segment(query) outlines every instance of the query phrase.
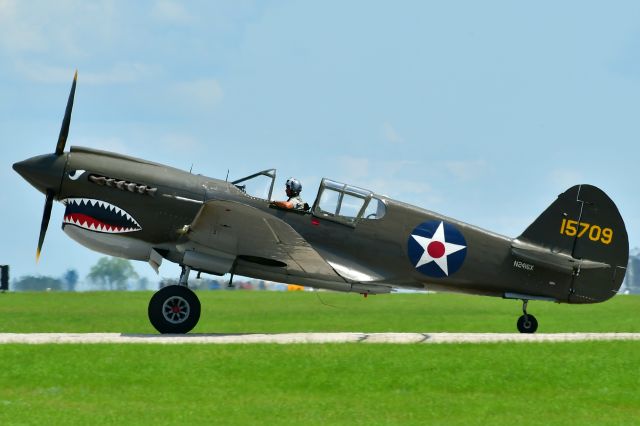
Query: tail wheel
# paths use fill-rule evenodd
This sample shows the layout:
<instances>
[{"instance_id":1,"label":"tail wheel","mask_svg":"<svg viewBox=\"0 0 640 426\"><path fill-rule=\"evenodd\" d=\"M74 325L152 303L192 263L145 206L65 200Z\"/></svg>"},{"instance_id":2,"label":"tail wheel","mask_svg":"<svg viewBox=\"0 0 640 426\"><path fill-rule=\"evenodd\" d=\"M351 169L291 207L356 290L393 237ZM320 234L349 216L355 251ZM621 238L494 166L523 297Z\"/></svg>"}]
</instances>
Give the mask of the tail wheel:
<instances>
[{"instance_id":1,"label":"tail wheel","mask_svg":"<svg viewBox=\"0 0 640 426\"><path fill-rule=\"evenodd\" d=\"M195 327L199 320L201 308L200 302L195 293L186 286L176 285L172 285L163 288L154 294L151 299L148 308L148 315L151 323L157 331L163 334L184 334L189 332Z\"/></svg>"},{"instance_id":2,"label":"tail wheel","mask_svg":"<svg viewBox=\"0 0 640 426\"><path fill-rule=\"evenodd\" d=\"M524 315L520 316L517 322L517 327L520 333L535 333L538 327L538 323L536 319L533 315L529 314Z\"/></svg>"}]
</instances>

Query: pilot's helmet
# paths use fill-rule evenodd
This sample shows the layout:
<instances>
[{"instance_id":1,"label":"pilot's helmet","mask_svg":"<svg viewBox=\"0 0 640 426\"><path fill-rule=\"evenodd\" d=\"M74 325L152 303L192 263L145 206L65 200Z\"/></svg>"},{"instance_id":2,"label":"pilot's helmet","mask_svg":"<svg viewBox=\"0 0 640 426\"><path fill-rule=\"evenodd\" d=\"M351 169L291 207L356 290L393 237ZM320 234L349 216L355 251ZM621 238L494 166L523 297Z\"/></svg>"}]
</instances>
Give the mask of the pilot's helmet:
<instances>
[{"instance_id":1,"label":"pilot's helmet","mask_svg":"<svg viewBox=\"0 0 640 426\"><path fill-rule=\"evenodd\" d=\"M302 186L300 182L297 179L293 178L289 178L286 182L286 189L288 190L295 196L299 195L302 190Z\"/></svg>"}]
</instances>

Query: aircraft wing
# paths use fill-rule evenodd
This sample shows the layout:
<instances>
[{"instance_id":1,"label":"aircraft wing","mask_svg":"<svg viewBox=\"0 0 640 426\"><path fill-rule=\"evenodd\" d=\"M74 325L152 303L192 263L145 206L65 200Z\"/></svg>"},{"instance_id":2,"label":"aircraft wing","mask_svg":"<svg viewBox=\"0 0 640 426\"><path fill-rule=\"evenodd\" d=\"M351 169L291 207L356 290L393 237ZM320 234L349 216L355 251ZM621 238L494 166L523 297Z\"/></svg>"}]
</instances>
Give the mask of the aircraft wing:
<instances>
[{"instance_id":1,"label":"aircraft wing","mask_svg":"<svg viewBox=\"0 0 640 426\"><path fill-rule=\"evenodd\" d=\"M318 279L345 283L345 281L300 234L285 222L267 213L253 207L237 202L216 200L205 203L189 228L188 237L197 246L232 256L245 266L282 272L292 277L310 277Z\"/></svg>"}]
</instances>

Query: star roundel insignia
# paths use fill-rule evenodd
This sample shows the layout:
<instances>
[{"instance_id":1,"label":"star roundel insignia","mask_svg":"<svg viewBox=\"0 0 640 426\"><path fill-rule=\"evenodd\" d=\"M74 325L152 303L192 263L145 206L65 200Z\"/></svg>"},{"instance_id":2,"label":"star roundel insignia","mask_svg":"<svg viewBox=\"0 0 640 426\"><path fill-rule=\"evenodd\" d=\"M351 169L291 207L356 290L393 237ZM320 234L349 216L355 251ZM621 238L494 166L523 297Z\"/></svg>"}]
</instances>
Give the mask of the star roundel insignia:
<instances>
[{"instance_id":1,"label":"star roundel insignia","mask_svg":"<svg viewBox=\"0 0 640 426\"><path fill-rule=\"evenodd\" d=\"M417 226L410 235L408 241L408 253L413 266L420 272L431 277L441 278L449 276L459 270L463 263L466 256L467 248L466 240L460 231L453 225L440 221L427 221Z\"/></svg>"}]
</instances>

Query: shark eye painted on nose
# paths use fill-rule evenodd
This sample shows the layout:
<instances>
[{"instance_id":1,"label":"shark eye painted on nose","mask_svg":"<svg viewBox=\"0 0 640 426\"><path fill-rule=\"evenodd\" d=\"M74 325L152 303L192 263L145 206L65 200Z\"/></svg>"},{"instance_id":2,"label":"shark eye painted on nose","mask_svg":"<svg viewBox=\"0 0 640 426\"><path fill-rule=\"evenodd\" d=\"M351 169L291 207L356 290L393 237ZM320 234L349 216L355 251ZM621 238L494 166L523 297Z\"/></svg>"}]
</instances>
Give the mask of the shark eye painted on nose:
<instances>
[{"instance_id":1,"label":"shark eye painted on nose","mask_svg":"<svg viewBox=\"0 0 640 426\"><path fill-rule=\"evenodd\" d=\"M86 171L84 170L71 170L73 171L69 171L69 178L74 181L81 177Z\"/></svg>"}]
</instances>

